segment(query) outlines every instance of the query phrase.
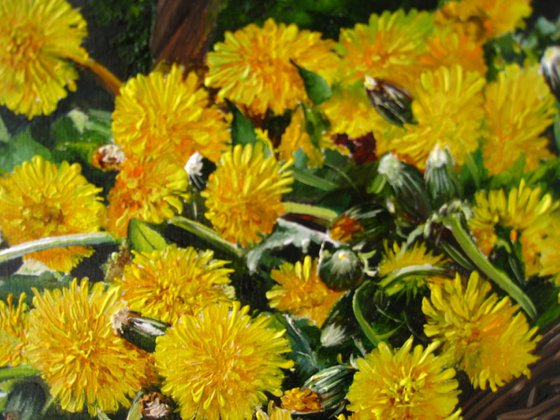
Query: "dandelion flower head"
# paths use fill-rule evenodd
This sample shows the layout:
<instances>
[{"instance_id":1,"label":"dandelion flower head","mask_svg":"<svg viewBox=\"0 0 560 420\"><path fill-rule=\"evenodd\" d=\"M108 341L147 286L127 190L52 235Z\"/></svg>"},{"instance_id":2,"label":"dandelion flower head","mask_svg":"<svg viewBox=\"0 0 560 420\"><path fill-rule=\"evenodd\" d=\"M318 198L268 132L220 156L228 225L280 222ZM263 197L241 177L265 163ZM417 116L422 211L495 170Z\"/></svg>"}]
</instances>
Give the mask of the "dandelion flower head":
<instances>
[{"instance_id":1,"label":"dandelion flower head","mask_svg":"<svg viewBox=\"0 0 560 420\"><path fill-rule=\"evenodd\" d=\"M183 200L188 199L188 175L183 166L170 156L162 156L161 158L138 161L125 160L121 166L121 170L117 176L115 184L108 197L109 203L107 214L107 228L113 233L120 236L126 236L129 221L134 218L153 223L160 223L183 210Z\"/></svg>"},{"instance_id":2,"label":"dandelion flower head","mask_svg":"<svg viewBox=\"0 0 560 420\"><path fill-rule=\"evenodd\" d=\"M320 278L318 272L318 260L306 256L302 262L298 261L294 264L284 263L277 269L272 270L271 277L277 284L271 290L266 293L270 306L284 312L288 312L297 317L307 318L319 327L323 324L332 308L344 292L332 291Z\"/></svg>"},{"instance_id":3,"label":"dandelion flower head","mask_svg":"<svg viewBox=\"0 0 560 420\"><path fill-rule=\"evenodd\" d=\"M554 158L548 148L548 140L543 136L543 132L553 123L554 117L556 111L555 100L537 66L522 68L515 63L506 67L504 71L499 73L497 81L489 84L485 91L485 108L487 119L487 128L488 132L482 147L485 166L491 174L498 174L510 168L523 153L525 158L526 170L533 170L537 168L541 160Z\"/></svg>"},{"instance_id":4,"label":"dandelion flower head","mask_svg":"<svg viewBox=\"0 0 560 420\"><path fill-rule=\"evenodd\" d=\"M25 302L26 294L22 293L19 298L18 303L14 306L13 295L8 295L6 302L0 300L0 367L11 366L17 366L25 362L24 347L27 342L26 335L28 324L28 315L27 306Z\"/></svg>"},{"instance_id":5,"label":"dandelion flower head","mask_svg":"<svg viewBox=\"0 0 560 420\"><path fill-rule=\"evenodd\" d=\"M392 139L389 144L390 150L398 154L406 161L421 169L425 169L426 161L430 153L436 146L440 148L448 148L455 161L461 166L466 156L477 149L482 132L484 113L482 108L483 102L482 90L486 81L481 74L474 72L465 72L459 65L450 68L441 67L436 70L424 72L421 76L411 108L418 124L405 124L406 133L399 137Z\"/></svg>"},{"instance_id":6,"label":"dandelion flower head","mask_svg":"<svg viewBox=\"0 0 560 420\"><path fill-rule=\"evenodd\" d=\"M205 306L222 301L229 301L225 286L229 284L230 280L228 276L233 270L223 267L228 263L225 261L213 259L213 252L208 250L198 252L194 247L180 248L169 246L162 251L134 253L133 261L125 267L122 277L115 282L122 289L122 297L128 304L130 309L140 313L144 316L157 319L169 323L175 323L179 317L185 314L196 314Z\"/></svg>"},{"instance_id":7,"label":"dandelion flower head","mask_svg":"<svg viewBox=\"0 0 560 420\"><path fill-rule=\"evenodd\" d=\"M426 12L411 11L406 14L402 9L395 12L387 11L380 15L375 14L371 15L368 24L357 24L353 29L341 29L337 51L342 57L340 65L342 73L340 77L344 84L362 83L366 75L388 81L409 89L413 87L420 73L421 69L418 63L418 58L425 49L425 39L433 29L432 15Z\"/></svg>"},{"instance_id":8,"label":"dandelion flower head","mask_svg":"<svg viewBox=\"0 0 560 420\"><path fill-rule=\"evenodd\" d=\"M513 1L507 0L454 0L446 3L436 14L436 22L444 24L455 24L465 32L478 41L483 42L489 39L495 38L524 26L523 19L531 15L531 11L530 0L517 0Z\"/></svg>"},{"instance_id":9,"label":"dandelion flower head","mask_svg":"<svg viewBox=\"0 0 560 420\"><path fill-rule=\"evenodd\" d=\"M226 240L239 243L243 246L259 242L262 234L268 234L272 232L277 220L284 212L282 196L289 191L293 179L289 170L290 163L279 164L273 156L266 157L261 143L254 145L236 145L233 150L225 153L218 163L215 172L210 175L206 190L201 194L206 200L206 206L208 210L205 214L212 224L215 230Z\"/></svg>"},{"instance_id":10,"label":"dandelion flower head","mask_svg":"<svg viewBox=\"0 0 560 420\"><path fill-rule=\"evenodd\" d=\"M168 74L157 70L146 76L139 75L129 80L121 89L120 94L116 99L113 117L113 130L116 143L122 147L127 158L147 156L158 158L163 154L170 154L183 163L196 151L215 162L227 147L230 137L229 129L224 113L210 104L209 95L202 87L197 75L191 71L184 79L182 68L174 64Z\"/></svg>"},{"instance_id":11,"label":"dandelion flower head","mask_svg":"<svg viewBox=\"0 0 560 420\"><path fill-rule=\"evenodd\" d=\"M283 337L284 331L273 330L270 326L270 318L261 315L253 319L249 316L249 306L241 307L236 301L233 305L224 303L207 306L196 315L185 315L163 336L157 338L155 357L156 365L164 380L162 391L176 400L180 407L180 413L183 418L229 419L234 420L251 418L258 406L267 400L265 392L281 396L281 386L284 374L281 370L289 368L294 364L282 355L290 351L288 340Z\"/></svg>"},{"instance_id":12,"label":"dandelion flower head","mask_svg":"<svg viewBox=\"0 0 560 420\"><path fill-rule=\"evenodd\" d=\"M98 231L103 221L105 209L98 194L101 190L88 182L81 174L81 167L77 164L71 164L64 162L58 166L36 155L30 162L25 162L6 175L0 178L0 230L9 244L13 245L46 237ZM85 257L94 253L90 247L73 246L65 248L57 248L28 254L23 258L41 261L51 269L68 272Z\"/></svg>"},{"instance_id":13,"label":"dandelion flower head","mask_svg":"<svg viewBox=\"0 0 560 420\"><path fill-rule=\"evenodd\" d=\"M105 292L103 284L99 283L90 286L87 281L74 279L68 288L43 291L41 295L36 289L33 301L34 309L30 310L29 319L28 344L25 349L30 365L40 371L42 377L49 386L52 395L66 411L79 412L86 408L91 415L96 415L98 410L105 412L116 412L120 406L129 406L129 400L144 384L143 376L146 369L142 365L143 358L138 350L124 341L112 328L112 316L125 307L119 300L117 288Z\"/></svg>"},{"instance_id":14,"label":"dandelion flower head","mask_svg":"<svg viewBox=\"0 0 560 420\"><path fill-rule=\"evenodd\" d=\"M0 41L3 46L0 52L0 104L5 105L14 112L25 115L29 118L39 115L48 115L55 110L59 100L67 96L66 89L76 90L75 80L79 77L69 59L80 63L88 60L88 53L80 46L87 33L86 21L66 0L3 0L0 4L0 19L3 23L0 32Z\"/></svg>"},{"instance_id":15,"label":"dandelion flower head","mask_svg":"<svg viewBox=\"0 0 560 420\"><path fill-rule=\"evenodd\" d=\"M235 32L226 32L224 42L219 42L214 45L214 50L208 54L207 61L209 69L205 81L208 87L219 89L218 96L232 101L247 108L251 115L264 115L268 109L278 115L307 99L305 88L296 65L317 73L329 81L333 80L330 69L336 69L338 59L332 50L334 42L330 40L323 40L320 33L300 29L294 24L287 25L268 19L261 28L253 23Z\"/></svg>"},{"instance_id":16,"label":"dandelion flower head","mask_svg":"<svg viewBox=\"0 0 560 420\"><path fill-rule=\"evenodd\" d=\"M480 279L478 273L472 272L465 288L459 275L452 281L429 285L431 293L430 299L423 298L422 309L428 320L423 329L428 337L443 341L443 353L456 363L458 367L466 372L474 387L484 389L489 387L494 391L518 376L530 374L529 365L538 359L532 354L538 341L536 327L531 329L524 314L519 311L517 305L512 305L508 297L501 298L496 294L491 292L491 287L489 283Z\"/></svg>"},{"instance_id":17,"label":"dandelion flower head","mask_svg":"<svg viewBox=\"0 0 560 420\"><path fill-rule=\"evenodd\" d=\"M384 341L364 358L358 359L356 363L358 368L347 395L350 403L348 407L353 413L352 419L440 419L455 418L453 412L458 402L458 383L455 379L455 370L446 366L445 359L433 354L439 343L433 343L424 349L420 344L412 348L413 341L410 337L399 350L392 350Z\"/></svg>"}]
</instances>

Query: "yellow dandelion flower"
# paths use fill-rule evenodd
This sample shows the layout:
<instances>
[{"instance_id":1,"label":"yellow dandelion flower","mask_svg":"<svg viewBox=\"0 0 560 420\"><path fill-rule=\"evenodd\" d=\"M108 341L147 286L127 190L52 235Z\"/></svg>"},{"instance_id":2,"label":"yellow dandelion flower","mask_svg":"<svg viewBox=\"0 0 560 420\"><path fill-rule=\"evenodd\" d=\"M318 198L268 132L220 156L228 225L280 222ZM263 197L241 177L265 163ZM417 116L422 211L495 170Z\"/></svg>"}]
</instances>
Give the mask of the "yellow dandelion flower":
<instances>
[{"instance_id":1,"label":"yellow dandelion flower","mask_svg":"<svg viewBox=\"0 0 560 420\"><path fill-rule=\"evenodd\" d=\"M478 191L475 195L472 210L473 214L468 223L478 246L482 252L488 255L496 243L497 239L496 228L500 227L510 230L510 238L513 242L520 241L527 274L532 275L539 271L539 254L537 248L540 241L550 230L553 222L560 219L560 215L557 211L559 207L559 202L553 200L550 194L544 194L539 187L535 188L528 187L522 180L518 188L513 188L508 193L504 190Z\"/></svg>"},{"instance_id":2,"label":"yellow dandelion flower","mask_svg":"<svg viewBox=\"0 0 560 420\"><path fill-rule=\"evenodd\" d=\"M14 245L24 242L52 236L99 231L104 215L105 209L98 194L102 190L87 182L81 174L81 167L77 164L62 163L59 167L37 155L32 160L14 168L13 172L0 178L0 230L9 244ZM67 272L79 263L81 259L94 253L91 248L80 246L64 247L27 254L23 259L34 259L42 262L52 269Z\"/></svg>"},{"instance_id":3,"label":"yellow dandelion flower","mask_svg":"<svg viewBox=\"0 0 560 420\"><path fill-rule=\"evenodd\" d=\"M462 27L463 30L478 41L483 42L489 39L498 37L504 34L524 26L523 19L529 17L531 13L530 0L462 0L448 2L436 13L436 21L445 24L455 24Z\"/></svg>"},{"instance_id":4,"label":"yellow dandelion flower","mask_svg":"<svg viewBox=\"0 0 560 420\"><path fill-rule=\"evenodd\" d=\"M359 219L350 215L345 214L336 219L333 224L329 230L329 234L331 238L335 240L340 242L349 243L355 235L363 233L365 232L364 226L360 223Z\"/></svg>"},{"instance_id":5,"label":"yellow dandelion flower","mask_svg":"<svg viewBox=\"0 0 560 420\"><path fill-rule=\"evenodd\" d=\"M552 276L552 280L560 287L560 249L558 245L560 242L560 217L558 217L550 228L549 234L541 236L536 240L532 241L537 249L537 253L539 257L538 265L536 269L541 276Z\"/></svg>"},{"instance_id":6,"label":"yellow dandelion flower","mask_svg":"<svg viewBox=\"0 0 560 420\"><path fill-rule=\"evenodd\" d=\"M216 171L210 175L206 190L200 194L206 199L206 206L208 210L205 214L215 228L226 240L239 243L243 246L259 242L262 234L267 234L271 233L276 223L277 218L284 213L284 207L282 203L282 195L290 191L290 185L293 181L289 168L291 163L279 164L273 156L266 157L261 144L254 145L235 146L233 150L225 153L217 165Z\"/></svg>"},{"instance_id":7,"label":"yellow dandelion flower","mask_svg":"<svg viewBox=\"0 0 560 420\"><path fill-rule=\"evenodd\" d=\"M26 362L26 358L24 354L24 348L27 342L26 335L28 324L28 317L27 306L25 303L26 294L22 293L19 298L17 305L14 305L12 293L9 295L6 302L0 300L0 367L9 366L16 366Z\"/></svg>"},{"instance_id":8,"label":"yellow dandelion flower","mask_svg":"<svg viewBox=\"0 0 560 420\"><path fill-rule=\"evenodd\" d=\"M34 290L33 309L29 312L29 322L28 344L25 349L30 365L40 371L42 377L49 386L51 393L65 411L79 412L86 408L91 415L96 415L98 410L106 412L116 412L120 405L129 406L129 400L144 384L145 369L142 365L143 358L140 353L114 332L111 321L114 314L124 307L124 303L119 302L118 290L114 288L105 292L103 284L97 283L90 287L87 281L74 279L68 288L46 291L42 294Z\"/></svg>"},{"instance_id":9,"label":"yellow dandelion flower","mask_svg":"<svg viewBox=\"0 0 560 420\"><path fill-rule=\"evenodd\" d=\"M321 411L322 409L321 397L318 393L307 388L302 389L298 387L287 390L281 398L282 408L301 413L310 412Z\"/></svg>"},{"instance_id":10,"label":"yellow dandelion flower","mask_svg":"<svg viewBox=\"0 0 560 420\"><path fill-rule=\"evenodd\" d=\"M288 161L294 158L294 154L300 148L308 158L308 167L320 167L323 163L324 157L321 149L326 148L332 145L329 141L329 137L326 135L321 137L320 144L316 145L312 142L311 138L307 132L305 126L306 123L303 109L298 107L293 113L290 123L283 134L277 150L281 160Z\"/></svg>"},{"instance_id":11,"label":"yellow dandelion flower","mask_svg":"<svg viewBox=\"0 0 560 420\"><path fill-rule=\"evenodd\" d=\"M180 413L183 418L218 419L241 420L251 418L259 405L267 400L265 392L280 395L283 376L282 369L289 368L294 364L284 358L283 354L290 351L288 340L283 337L285 331L277 331L270 328L270 318L261 315L254 319L248 315L249 306L241 307L236 301L233 305L224 303L205 307L197 316L185 315L163 336L158 337L155 355L156 365L164 379L162 391L173 397L180 407Z\"/></svg>"},{"instance_id":12,"label":"yellow dandelion flower","mask_svg":"<svg viewBox=\"0 0 560 420\"><path fill-rule=\"evenodd\" d=\"M274 402L269 401L267 409L267 413L263 412L260 408L255 414L256 420L292 420L292 417L290 411L275 406Z\"/></svg>"},{"instance_id":13,"label":"yellow dandelion flower","mask_svg":"<svg viewBox=\"0 0 560 420\"><path fill-rule=\"evenodd\" d=\"M455 379L455 370L446 366L445 360L432 354L439 344L434 342L424 349L420 344L412 348L413 342L411 337L400 349L395 351L383 342L364 358L356 360L358 369L346 397L350 402L348 409L354 412L352 418L368 420L373 419L441 419L454 418L452 414L458 402L458 383Z\"/></svg>"},{"instance_id":14,"label":"yellow dandelion flower","mask_svg":"<svg viewBox=\"0 0 560 420\"><path fill-rule=\"evenodd\" d=\"M498 76L498 80L488 85L485 92L485 109L487 117L487 137L483 143L482 148L485 166L491 174L498 174L511 167L520 156L524 153L527 171L535 170L542 159L552 159L553 155L548 149L548 140L543 136L544 132L553 122L556 111L555 100L537 66L522 68L515 64L507 66Z\"/></svg>"},{"instance_id":15,"label":"yellow dandelion flower","mask_svg":"<svg viewBox=\"0 0 560 420\"><path fill-rule=\"evenodd\" d=\"M122 278L116 280L116 284L120 286L124 300L128 303L131 310L138 312L147 317L155 318L168 323L175 323L179 317L185 314L196 314L206 305L223 301L229 301L225 287L230 281L228 274L233 271L224 267L228 262L213 259L213 252L209 250L199 252L193 247L182 249L174 246L170 246L161 251L134 253L133 261L124 268Z\"/></svg>"},{"instance_id":16,"label":"yellow dandelion flower","mask_svg":"<svg viewBox=\"0 0 560 420\"><path fill-rule=\"evenodd\" d=\"M407 247L404 243L400 245L395 241L390 249L385 241L383 257L378 266L379 276L385 276L394 271L413 266L436 267L441 267L447 262L445 256L434 254L428 250L425 243L416 243L411 247ZM391 294L402 291L411 292L415 292L420 288L425 286L431 279L431 277L421 276L408 276L390 285L386 290Z\"/></svg>"},{"instance_id":17,"label":"yellow dandelion flower","mask_svg":"<svg viewBox=\"0 0 560 420\"><path fill-rule=\"evenodd\" d=\"M116 99L113 117L113 130L115 143L121 146L128 158L155 155L156 158L164 154L174 155L177 160L183 163L196 151L215 162L225 150L230 139L230 131L224 113L214 106L210 106L209 94L200 86L200 81L195 73L191 72L184 79L181 67L174 64L167 75L157 70L147 76L139 75L129 80L121 89L120 94Z\"/></svg>"},{"instance_id":18,"label":"yellow dandelion flower","mask_svg":"<svg viewBox=\"0 0 560 420\"><path fill-rule=\"evenodd\" d=\"M113 233L120 236L126 236L129 221L134 218L153 223L160 223L183 210L183 200L187 199L188 175L183 166L170 156L164 156L160 158L137 161L125 160L121 166L121 171L117 176L115 184L108 197L109 203L107 214L107 228Z\"/></svg>"},{"instance_id":19,"label":"yellow dandelion flower","mask_svg":"<svg viewBox=\"0 0 560 420\"><path fill-rule=\"evenodd\" d=\"M233 33L226 32L224 42L215 43L213 52L208 53L207 60L209 69L205 81L206 85L213 88L219 88L218 97L229 99L238 104L243 105L254 115L263 115L269 108L276 114L281 114L307 98L303 82L294 63L319 74L331 82L333 70L337 67L338 58L332 50L334 42L330 40L321 40L321 33L298 29L296 25L277 24L272 19L268 19L261 28L253 23Z\"/></svg>"},{"instance_id":20,"label":"yellow dandelion flower","mask_svg":"<svg viewBox=\"0 0 560 420\"><path fill-rule=\"evenodd\" d=\"M530 375L529 365L538 359L532 354L538 340L536 327L531 329L524 314L518 311L518 306L511 304L509 297L500 298L497 294L491 292L491 287L489 283L480 279L478 273L472 272L465 289L459 275L452 281L440 284L430 284L431 295L429 300L425 297L422 303L422 309L427 318L424 330L427 336L442 341L444 354L456 363L458 367L466 372L475 388L485 389L489 386L494 391L520 375Z\"/></svg>"},{"instance_id":21,"label":"yellow dandelion flower","mask_svg":"<svg viewBox=\"0 0 560 420\"><path fill-rule=\"evenodd\" d=\"M475 71L485 76L487 69L484 57L483 45L475 40L463 31L457 31L452 27L446 27L444 28L439 28L426 40L426 52L419 57L419 62L423 69L432 70L442 66L451 67L455 65L459 65L466 71Z\"/></svg>"},{"instance_id":22,"label":"yellow dandelion flower","mask_svg":"<svg viewBox=\"0 0 560 420\"><path fill-rule=\"evenodd\" d=\"M320 327L326 319L331 309L344 292L331 291L320 278L318 272L318 261L306 256L302 262L290 263L284 263L277 269L272 270L271 277L278 284L274 286L266 294L271 307L290 313L298 317L307 318Z\"/></svg>"},{"instance_id":23,"label":"yellow dandelion flower","mask_svg":"<svg viewBox=\"0 0 560 420\"><path fill-rule=\"evenodd\" d=\"M0 32L0 41L3 46L0 56L0 104L5 105L13 111L31 118L37 115L47 115L53 112L61 99L67 96L66 89L76 90L75 80L79 77L76 70L67 60L85 62L88 58L88 53L80 46L87 33L86 20L64 0L39 1L35 0L3 0L0 5L0 19L3 23Z\"/></svg>"},{"instance_id":24,"label":"yellow dandelion flower","mask_svg":"<svg viewBox=\"0 0 560 420\"><path fill-rule=\"evenodd\" d=\"M392 151L423 170L430 152L436 147L449 149L457 164L462 165L466 156L478 148L484 114L483 105L482 89L485 83L485 79L481 74L474 72L465 72L459 65L451 68L441 67L436 70L423 73L412 104L412 108L417 124L405 124L406 132L403 136L392 139L389 146Z\"/></svg>"},{"instance_id":25,"label":"yellow dandelion flower","mask_svg":"<svg viewBox=\"0 0 560 420\"><path fill-rule=\"evenodd\" d=\"M387 11L381 15L371 14L368 24L357 24L353 29L341 29L337 50L342 57L341 68L344 73L342 79L346 84L363 83L366 75L379 79L387 80L406 88L412 88L420 74L421 68L418 64L418 58L423 52L425 48L425 39L433 28L432 15L426 12L411 11L407 13L400 9L394 13Z\"/></svg>"}]
</instances>

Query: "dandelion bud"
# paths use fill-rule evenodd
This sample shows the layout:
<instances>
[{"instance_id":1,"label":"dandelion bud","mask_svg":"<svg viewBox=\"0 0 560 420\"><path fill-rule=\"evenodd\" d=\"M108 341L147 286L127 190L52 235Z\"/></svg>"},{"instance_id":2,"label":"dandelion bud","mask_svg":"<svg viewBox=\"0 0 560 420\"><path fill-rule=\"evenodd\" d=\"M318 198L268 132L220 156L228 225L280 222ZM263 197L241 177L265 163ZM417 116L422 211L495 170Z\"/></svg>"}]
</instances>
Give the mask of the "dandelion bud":
<instances>
[{"instance_id":1,"label":"dandelion bud","mask_svg":"<svg viewBox=\"0 0 560 420\"><path fill-rule=\"evenodd\" d=\"M156 338L165 334L168 325L162 322L152 319L142 317L138 314L127 309L122 309L115 314L112 319L112 325L115 331L124 338L141 349L151 352L155 351Z\"/></svg>"},{"instance_id":2,"label":"dandelion bud","mask_svg":"<svg viewBox=\"0 0 560 420\"><path fill-rule=\"evenodd\" d=\"M546 49L541 60L541 71L544 77L552 92L559 101L560 99L560 46L551 46Z\"/></svg>"},{"instance_id":3,"label":"dandelion bud","mask_svg":"<svg viewBox=\"0 0 560 420\"><path fill-rule=\"evenodd\" d=\"M115 144L106 144L97 148L94 153L92 159L92 165L97 168L105 172L114 172L119 170L120 166L125 160L125 155L121 147Z\"/></svg>"},{"instance_id":4,"label":"dandelion bud","mask_svg":"<svg viewBox=\"0 0 560 420\"><path fill-rule=\"evenodd\" d=\"M343 401L350 385L355 371L351 367L344 365L337 365L322 370L310 377L304 384L303 388L309 389L317 393L321 398L323 409L328 410L334 408Z\"/></svg>"},{"instance_id":5,"label":"dandelion bud","mask_svg":"<svg viewBox=\"0 0 560 420\"><path fill-rule=\"evenodd\" d=\"M389 230L391 229L391 225L392 219L385 208L372 202L368 202L351 208L347 210L334 220L329 230L329 235L333 240L349 244L355 244L360 241L364 240L371 241L376 241Z\"/></svg>"},{"instance_id":6,"label":"dandelion bud","mask_svg":"<svg viewBox=\"0 0 560 420\"><path fill-rule=\"evenodd\" d=\"M447 149L443 149L436 147L430 154L427 161L426 170L424 175L427 188L430 198L434 207L438 208L456 198L460 198L462 194L462 188L454 169L454 163L452 157Z\"/></svg>"},{"instance_id":7,"label":"dandelion bud","mask_svg":"<svg viewBox=\"0 0 560 420\"><path fill-rule=\"evenodd\" d=\"M190 184L200 191L205 189L209 174L213 172L216 168L215 164L209 160L204 158L200 153L196 152L191 155L186 164L184 168L188 175Z\"/></svg>"},{"instance_id":8,"label":"dandelion bud","mask_svg":"<svg viewBox=\"0 0 560 420\"><path fill-rule=\"evenodd\" d=\"M380 115L388 121L393 124L400 126L404 124L413 122L413 117L411 105L412 99L409 93L404 89L392 83L366 76L364 84L368 97L373 106Z\"/></svg>"},{"instance_id":9,"label":"dandelion bud","mask_svg":"<svg viewBox=\"0 0 560 420\"><path fill-rule=\"evenodd\" d=\"M396 205L406 213L411 216L418 219L425 220L431 212L431 207L422 175L416 167L400 162L394 154L390 153L384 156L380 161L378 169L379 174L391 187L394 192L396 200Z\"/></svg>"},{"instance_id":10,"label":"dandelion bud","mask_svg":"<svg viewBox=\"0 0 560 420\"><path fill-rule=\"evenodd\" d=\"M364 265L359 256L350 249L345 247L337 250L332 254L328 251L324 253L319 263L319 275L322 281L331 289L337 291L345 290L353 288L359 285L363 278Z\"/></svg>"}]
</instances>

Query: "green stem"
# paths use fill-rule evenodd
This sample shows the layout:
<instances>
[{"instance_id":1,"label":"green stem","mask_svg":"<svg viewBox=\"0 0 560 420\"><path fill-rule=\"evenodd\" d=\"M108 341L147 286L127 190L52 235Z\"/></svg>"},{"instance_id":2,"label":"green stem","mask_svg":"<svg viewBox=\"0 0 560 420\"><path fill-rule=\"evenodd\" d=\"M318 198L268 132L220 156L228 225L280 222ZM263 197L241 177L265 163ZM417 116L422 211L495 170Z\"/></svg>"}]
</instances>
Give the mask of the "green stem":
<instances>
[{"instance_id":1,"label":"green stem","mask_svg":"<svg viewBox=\"0 0 560 420\"><path fill-rule=\"evenodd\" d=\"M535 306L527 295L503 272L494 267L483 253L479 249L465 230L462 225L458 214L450 214L444 221L446 225L451 231L455 239L463 251L467 256L483 273L517 302L532 319L536 318L537 312Z\"/></svg>"},{"instance_id":2,"label":"green stem","mask_svg":"<svg viewBox=\"0 0 560 420\"><path fill-rule=\"evenodd\" d=\"M21 365L21 366L2 368L0 370L0 382L7 380L23 378L25 377L38 375L39 373L37 370L29 366Z\"/></svg>"},{"instance_id":3,"label":"green stem","mask_svg":"<svg viewBox=\"0 0 560 420\"><path fill-rule=\"evenodd\" d=\"M423 265L417 265L405 267L401 269L395 270L390 273L386 276L380 281L379 285L384 288L388 288L392 284L400 279L413 275L422 276L447 276L448 273L446 269L439 267L433 266L429 264L425 264Z\"/></svg>"},{"instance_id":4,"label":"green stem","mask_svg":"<svg viewBox=\"0 0 560 420\"><path fill-rule=\"evenodd\" d=\"M359 299L362 292L365 288L371 285L371 281L366 281L357 289L353 297L352 304L353 311L356 319L360 327L370 342L376 347L382 342L386 340L398 330L398 327L395 329L385 334L379 334L365 318L363 315L360 305Z\"/></svg>"},{"instance_id":5,"label":"green stem","mask_svg":"<svg viewBox=\"0 0 560 420\"><path fill-rule=\"evenodd\" d=\"M325 191L331 191L338 188L338 184L333 182L309 173L305 171L294 168L293 167L292 171L294 179L299 182L306 185Z\"/></svg>"},{"instance_id":6,"label":"green stem","mask_svg":"<svg viewBox=\"0 0 560 420\"><path fill-rule=\"evenodd\" d=\"M285 211L289 213L302 214L313 216L326 221L331 222L338 216L338 213L330 209L325 208L321 207L298 203L292 202L283 202Z\"/></svg>"},{"instance_id":7,"label":"green stem","mask_svg":"<svg viewBox=\"0 0 560 420\"><path fill-rule=\"evenodd\" d=\"M233 255L238 258L242 258L244 254L243 250L239 248L235 245L225 240L216 232L212 229L188 218L178 216L170 219L169 223L189 232L220 249Z\"/></svg>"},{"instance_id":8,"label":"green stem","mask_svg":"<svg viewBox=\"0 0 560 420\"><path fill-rule=\"evenodd\" d=\"M27 254L54 248L73 246L94 245L109 243L116 243L115 239L110 234L103 232L92 232L90 233L85 233L43 238L38 240L22 243L0 251L0 263L21 257Z\"/></svg>"}]
</instances>

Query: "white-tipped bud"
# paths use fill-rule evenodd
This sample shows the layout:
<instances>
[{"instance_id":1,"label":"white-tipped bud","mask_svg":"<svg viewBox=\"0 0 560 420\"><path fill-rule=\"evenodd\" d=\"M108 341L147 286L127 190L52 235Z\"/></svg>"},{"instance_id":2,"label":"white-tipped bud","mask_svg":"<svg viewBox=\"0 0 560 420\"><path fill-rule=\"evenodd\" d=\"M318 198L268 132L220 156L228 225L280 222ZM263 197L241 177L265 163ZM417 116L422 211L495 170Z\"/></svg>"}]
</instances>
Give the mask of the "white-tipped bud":
<instances>
[{"instance_id":1,"label":"white-tipped bud","mask_svg":"<svg viewBox=\"0 0 560 420\"><path fill-rule=\"evenodd\" d=\"M560 46L551 46L546 49L541 60L541 71L544 77L552 92L559 101L560 99Z\"/></svg>"}]
</instances>

